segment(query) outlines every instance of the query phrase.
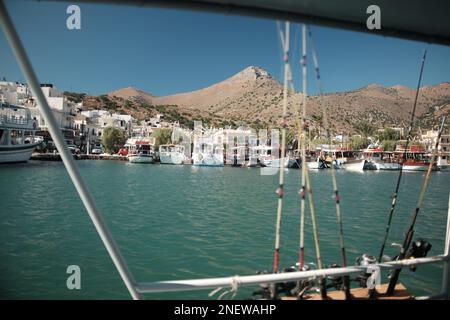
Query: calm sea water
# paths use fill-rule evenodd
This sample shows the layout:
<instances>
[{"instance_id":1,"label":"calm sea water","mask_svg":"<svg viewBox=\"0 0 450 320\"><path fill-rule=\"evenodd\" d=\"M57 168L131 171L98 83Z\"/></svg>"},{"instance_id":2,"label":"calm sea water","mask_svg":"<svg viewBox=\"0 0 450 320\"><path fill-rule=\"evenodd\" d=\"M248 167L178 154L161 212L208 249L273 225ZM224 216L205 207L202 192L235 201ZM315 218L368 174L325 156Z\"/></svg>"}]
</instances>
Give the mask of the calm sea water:
<instances>
[{"instance_id":1,"label":"calm sea water","mask_svg":"<svg viewBox=\"0 0 450 320\"><path fill-rule=\"evenodd\" d=\"M270 270L272 265L276 208L277 176L261 176L259 169L235 168L197 168L189 166L142 165L111 161L84 160L77 162L137 281L150 281L253 274L258 270ZM57 162L31 162L26 164L0 165L0 298L25 299L128 299L129 295L98 236L62 164ZM361 174L337 171L338 181L340 185L348 259L351 263L362 253L378 254L398 172L369 172ZM422 210L417 223L416 236L425 238L433 244L431 254L440 254L443 250L450 183L450 173L433 173ZM319 234L323 260L326 265L339 261L338 236L329 171L311 172L318 218ZM299 170L289 170L286 175L286 188L282 227L281 252L281 266L290 266L298 260L299 224ZM424 177L423 173L405 173L389 242L401 242L411 213L414 208ZM443 267L437 265L421 266L417 272L403 271L400 280L416 295L439 292ZM151 294L145 296L151 299L208 299L208 290L177 293ZM81 290L67 290L66 285L66 267L77 264L81 269ZM307 217L306 260L315 261L309 213ZM252 289L241 288L238 297L245 298L251 294ZM386 254L397 254L395 247L389 247Z\"/></svg>"}]
</instances>

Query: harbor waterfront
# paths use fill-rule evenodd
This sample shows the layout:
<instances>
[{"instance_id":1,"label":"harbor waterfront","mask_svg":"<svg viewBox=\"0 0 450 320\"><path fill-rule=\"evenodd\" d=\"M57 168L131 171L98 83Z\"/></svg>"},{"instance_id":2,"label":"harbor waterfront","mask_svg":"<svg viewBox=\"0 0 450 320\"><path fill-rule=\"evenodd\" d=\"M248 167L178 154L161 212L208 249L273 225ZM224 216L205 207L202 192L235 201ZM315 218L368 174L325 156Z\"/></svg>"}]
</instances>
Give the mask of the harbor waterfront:
<instances>
[{"instance_id":1,"label":"harbor waterfront","mask_svg":"<svg viewBox=\"0 0 450 320\"><path fill-rule=\"evenodd\" d=\"M261 175L259 168L203 167L190 166L134 165L128 162L84 160L77 164L127 261L137 281L154 281L255 274L256 270L270 270L272 266L276 201L277 175ZM0 167L1 220L0 279L0 299L127 299L129 295L96 232L61 162L30 161L23 164L5 164ZM389 171L351 172L341 170L336 172L340 190L349 266L363 253L378 254L383 236L397 174ZM446 172L433 172L415 234L416 238L422 237L433 245L430 256L443 252L450 180ZM339 238L332 192L330 171L310 171L315 198L323 263L327 266L340 261L338 245ZM291 266L298 260L299 232L299 202L300 170L287 170L280 265ZM404 173L399 195L397 209L385 253L392 256L398 252L398 248L390 246L392 242L401 243L410 216L414 209L425 172ZM401 281L413 295L429 294L441 290L442 265L419 266L415 274L405 268ZM145 295L150 299L210 299L208 290ZM68 276L66 272L68 265L78 265L81 269L81 290L69 290L65 284ZM306 262L315 261L310 217L306 217L305 252ZM249 298L255 288L239 288L237 298ZM386 282L387 272L383 270L382 279Z\"/></svg>"}]
</instances>

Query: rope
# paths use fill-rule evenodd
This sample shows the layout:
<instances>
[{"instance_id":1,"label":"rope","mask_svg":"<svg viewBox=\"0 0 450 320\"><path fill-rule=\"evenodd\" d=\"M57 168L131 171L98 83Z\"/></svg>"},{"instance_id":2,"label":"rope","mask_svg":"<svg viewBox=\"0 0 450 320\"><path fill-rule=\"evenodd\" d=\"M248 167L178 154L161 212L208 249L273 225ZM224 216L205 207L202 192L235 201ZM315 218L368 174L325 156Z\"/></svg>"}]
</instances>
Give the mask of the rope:
<instances>
[{"instance_id":1,"label":"rope","mask_svg":"<svg viewBox=\"0 0 450 320\"><path fill-rule=\"evenodd\" d=\"M222 300L226 295L231 294L231 299L234 299L238 291L238 290L242 283L238 275L237 275L231 278L231 280L230 289L223 292L218 296L217 300ZM218 287L209 293L208 296L211 297L222 290L224 288L222 287Z\"/></svg>"}]
</instances>

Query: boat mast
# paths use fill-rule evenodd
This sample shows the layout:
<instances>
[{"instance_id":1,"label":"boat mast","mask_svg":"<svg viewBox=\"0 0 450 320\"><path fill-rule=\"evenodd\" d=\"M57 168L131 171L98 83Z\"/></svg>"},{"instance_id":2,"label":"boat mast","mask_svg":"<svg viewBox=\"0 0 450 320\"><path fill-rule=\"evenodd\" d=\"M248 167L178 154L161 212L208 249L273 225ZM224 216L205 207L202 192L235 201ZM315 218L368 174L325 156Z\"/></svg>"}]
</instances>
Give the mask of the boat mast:
<instances>
[{"instance_id":1,"label":"boat mast","mask_svg":"<svg viewBox=\"0 0 450 320\"><path fill-rule=\"evenodd\" d=\"M403 165L406 160L407 151L411 137L412 130L414 122L415 115L418 98L423 72L424 65L426 57L427 52L428 51L424 50L421 65L420 71L413 108L411 115L410 124L409 123L407 138L403 154L402 155L402 159L399 173L397 181L395 190L392 198L392 202L387 224L386 226L385 233L382 243L381 249L379 255L378 261L382 262L383 255L389 232L393 216L397 201L399 189L403 172Z\"/></svg>"},{"instance_id":2,"label":"boat mast","mask_svg":"<svg viewBox=\"0 0 450 320\"><path fill-rule=\"evenodd\" d=\"M339 239L342 263L342 267L347 267L345 244L344 240L343 221L340 205L340 199L334 165L331 162L331 174L332 180L333 190L335 201L335 206L337 219L339 227ZM316 51L314 45L310 29L308 29L309 36L311 41L311 47L316 79L318 86L320 96L323 93L318 60ZM328 140L330 144L330 149L332 144L332 138L330 133L330 129L328 121L326 108L322 104L322 109L324 124ZM349 276L344 276L343 281L345 295L346 299L351 299L350 286L350 280Z\"/></svg>"},{"instance_id":3,"label":"boat mast","mask_svg":"<svg viewBox=\"0 0 450 320\"><path fill-rule=\"evenodd\" d=\"M414 232L414 227L421 207L423 202L424 197L429 181L430 176L434 163L438 149L441 136L445 124L446 116L444 116L441 125L439 129L437 138L434 149L432 152L432 156L429 163L428 168L417 203L415 210L411 218L411 222L407 232L397 260L401 260L404 259L412 241L412 239ZM387 294L391 296L394 292L398 280L401 269L395 269L395 270L390 279L389 285L387 290Z\"/></svg>"},{"instance_id":4,"label":"boat mast","mask_svg":"<svg viewBox=\"0 0 450 320\"><path fill-rule=\"evenodd\" d=\"M282 36L282 42L284 54L284 78L283 99L282 122L282 130L281 153L279 171L279 186L276 192L278 196L277 214L276 223L275 246L274 256L273 271L275 273L277 273L279 269L279 260L280 240L281 220L283 200L284 186L284 163L285 157L286 135L286 116L288 88L289 64L289 29L290 25L287 21L285 25L285 29L284 40Z\"/></svg>"}]
</instances>

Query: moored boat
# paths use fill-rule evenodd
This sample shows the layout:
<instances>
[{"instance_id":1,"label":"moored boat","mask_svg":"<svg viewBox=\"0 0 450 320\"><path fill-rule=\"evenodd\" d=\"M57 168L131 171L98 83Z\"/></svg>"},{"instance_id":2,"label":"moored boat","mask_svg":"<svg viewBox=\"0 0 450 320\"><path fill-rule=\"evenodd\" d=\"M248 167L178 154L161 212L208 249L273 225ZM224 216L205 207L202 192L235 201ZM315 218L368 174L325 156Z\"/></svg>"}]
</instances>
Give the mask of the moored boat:
<instances>
[{"instance_id":1,"label":"moored boat","mask_svg":"<svg viewBox=\"0 0 450 320\"><path fill-rule=\"evenodd\" d=\"M174 164L179 165L183 164L186 158L185 153L185 147L181 145L168 144L164 144L159 146L159 153L160 163L163 164Z\"/></svg>"},{"instance_id":2,"label":"moored boat","mask_svg":"<svg viewBox=\"0 0 450 320\"><path fill-rule=\"evenodd\" d=\"M429 166L429 159L424 148L420 146L415 146L413 145L405 151L404 146L397 146L395 153L399 154L400 159L405 152L406 156L403 162L403 171L427 171ZM435 171L439 170L438 166L434 163L431 170Z\"/></svg>"},{"instance_id":3,"label":"moored boat","mask_svg":"<svg viewBox=\"0 0 450 320\"><path fill-rule=\"evenodd\" d=\"M0 163L4 163L25 162L29 160L33 151L33 150L43 141L34 135L38 128L36 120L31 118L31 112L27 108L6 104L8 103L0 103Z\"/></svg>"},{"instance_id":4,"label":"moored boat","mask_svg":"<svg viewBox=\"0 0 450 320\"><path fill-rule=\"evenodd\" d=\"M362 157L367 161L365 165L364 170L400 170L401 165L395 157L393 153L385 151L382 149L377 147L375 148L367 148L363 153Z\"/></svg>"},{"instance_id":5,"label":"moored boat","mask_svg":"<svg viewBox=\"0 0 450 320\"><path fill-rule=\"evenodd\" d=\"M439 170L442 171L450 171L449 154L450 153L440 153L437 158L437 162L436 164Z\"/></svg>"},{"instance_id":6,"label":"moored boat","mask_svg":"<svg viewBox=\"0 0 450 320\"><path fill-rule=\"evenodd\" d=\"M382 149L378 147L370 147L370 146L363 151L362 152L359 160L349 161L345 164L345 169L352 171L379 170L399 170L401 166L398 159L392 152L387 152Z\"/></svg>"},{"instance_id":7,"label":"moored boat","mask_svg":"<svg viewBox=\"0 0 450 320\"><path fill-rule=\"evenodd\" d=\"M132 138L128 140L126 146L128 150L127 158L130 163L154 163L154 153L153 146L151 143L150 139L146 138Z\"/></svg>"},{"instance_id":8,"label":"moored boat","mask_svg":"<svg viewBox=\"0 0 450 320\"><path fill-rule=\"evenodd\" d=\"M209 166L224 167L223 151L223 147L221 145L212 143L203 142L198 144L194 145L194 151L192 155L193 163L194 166Z\"/></svg>"}]
</instances>

